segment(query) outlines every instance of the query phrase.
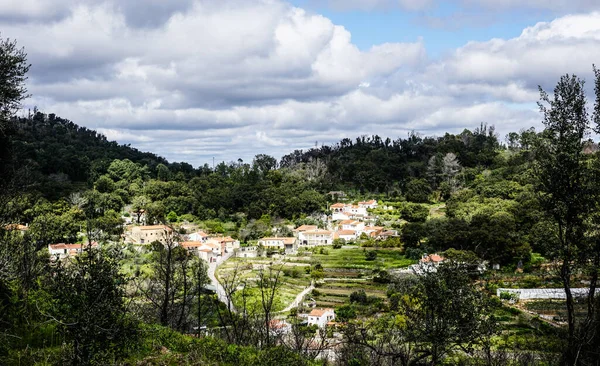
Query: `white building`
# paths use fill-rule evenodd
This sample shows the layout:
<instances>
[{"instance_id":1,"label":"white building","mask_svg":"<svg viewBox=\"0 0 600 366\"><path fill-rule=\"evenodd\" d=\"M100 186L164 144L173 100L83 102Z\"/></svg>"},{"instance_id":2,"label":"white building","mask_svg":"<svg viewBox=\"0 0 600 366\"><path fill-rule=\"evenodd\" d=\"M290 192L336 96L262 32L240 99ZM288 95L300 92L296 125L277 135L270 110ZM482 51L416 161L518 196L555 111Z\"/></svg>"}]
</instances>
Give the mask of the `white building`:
<instances>
[{"instance_id":1,"label":"white building","mask_svg":"<svg viewBox=\"0 0 600 366\"><path fill-rule=\"evenodd\" d=\"M357 235L356 231L352 230L340 230L336 232L337 236L337 238L342 239L343 239L346 241L353 241L357 239Z\"/></svg>"},{"instance_id":2,"label":"white building","mask_svg":"<svg viewBox=\"0 0 600 366\"><path fill-rule=\"evenodd\" d=\"M184 242L180 243L180 246L188 250L189 253L199 256L203 260L209 263L216 262L219 254L215 253L214 247L212 247L208 244L197 241L192 241L188 242Z\"/></svg>"},{"instance_id":3,"label":"white building","mask_svg":"<svg viewBox=\"0 0 600 366\"><path fill-rule=\"evenodd\" d=\"M188 235L188 239L189 241L198 242L205 242L209 239L209 235L203 231L199 231Z\"/></svg>"},{"instance_id":4,"label":"white building","mask_svg":"<svg viewBox=\"0 0 600 366\"><path fill-rule=\"evenodd\" d=\"M89 244L70 244L60 243L58 244L52 244L48 245L49 253L51 257L57 257L57 256L61 259L68 257L75 256L81 253ZM91 247L96 247L99 245L95 242L93 242Z\"/></svg>"},{"instance_id":5,"label":"white building","mask_svg":"<svg viewBox=\"0 0 600 366\"><path fill-rule=\"evenodd\" d=\"M345 204L341 203L337 203L330 206L330 210L332 211L332 220L335 221L353 219L366 217L368 215L366 207L362 207L359 205Z\"/></svg>"},{"instance_id":6,"label":"white building","mask_svg":"<svg viewBox=\"0 0 600 366\"><path fill-rule=\"evenodd\" d=\"M298 235L299 245L304 246L312 246L331 245L333 241L334 237L333 232L326 230L321 230L317 229L312 231L299 232Z\"/></svg>"},{"instance_id":7,"label":"white building","mask_svg":"<svg viewBox=\"0 0 600 366\"><path fill-rule=\"evenodd\" d=\"M324 328L327 324L335 319L335 314L334 309L328 308L324 309L313 309L308 315L307 320L309 325L316 325L321 328Z\"/></svg>"},{"instance_id":8,"label":"white building","mask_svg":"<svg viewBox=\"0 0 600 366\"><path fill-rule=\"evenodd\" d=\"M341 231L342 230L348 230L361 232L365 229L365 225L364 222L361 222L357 220L344 220L340 222Z\"/></svg>"},{"instance_id":9,"label":"white building","mask_svg":"<svg viewBox=\"0 0 600 366\"><path fill-rule=\"evenodd\" d=\"M236 249L240 247L240 241L232 238L230 237L215 237L214 239L219 241L220 242L222 246L222 250L226 253L230 253L234 251Z\"/></svg>"},{"instance_id":10,"label":"white building","mask_svg":"<svg viewBox=\"0 0 600 366\"><path fill-rule=\"evenodd\" d=\"M258 244L266 248L284 249L286 253L295 253L297 249L297 239L293 237L267 237L261 238L258 242Z\"/></svg>"},{"instance_id":11,"label":"white building","mask_svg":"<svg viewBox=\"0 0 600 366\"><path fill-rule=\"evenodd\" d=\"M245 258L254 258L258 256L258 247L256 246L251 246L247 247L241 247L235 250L235 255L236 257Z\"/></svg>"},{"instance_id":12,"label":"white building","mask_svg":"<svg viewBox=\"0 0 600 366\"><path fill-rule=\"evenodd\" d=\"M363 201L358 203L359 206L368 209L373 209L378 207L378 204L376 200L369 200L367 201Z\"/></svg>"},{"instance_id":13,"label":"white building","mask_svg":"<svg viewBox=\"0 0 600 366\"><path fill-rule=\"evenodd\" d=\"M151 226L135 226L131 227L126 234L125 241L126 243L141 244L149 244L155 241L158 241L166 245L166 240L172 237L172 229L167 226L163 225L153 225Z\"/></svg>"}]
</instances>

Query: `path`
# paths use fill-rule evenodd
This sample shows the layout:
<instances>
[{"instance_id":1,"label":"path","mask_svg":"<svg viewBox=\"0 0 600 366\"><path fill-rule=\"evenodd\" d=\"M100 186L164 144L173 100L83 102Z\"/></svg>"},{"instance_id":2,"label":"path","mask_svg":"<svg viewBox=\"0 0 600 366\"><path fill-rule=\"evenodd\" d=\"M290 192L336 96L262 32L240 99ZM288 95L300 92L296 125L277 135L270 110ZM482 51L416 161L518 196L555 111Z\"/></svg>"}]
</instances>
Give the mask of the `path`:
<instances>
[{"instance_id":1,"label":"path","mask_svg":"<svg viewBox=\"0 0 600 366\"><path fill-rule=\"evenodd\" d=\"M212 284L215 288L216 293L220 301L228 305L228 300L225 291L217 279L216 280L215 272L218 265L224 262L230 258L233 254L233 252L227 253L223 256L217 262L209 263L208 271L207 272Z\"/></svg>"},{"instance_id":2,"label":"path","mask_svg":"<svg viewBox=\"0 0 600 366\"><path fill-rule=\"evenodd\" d=\"M279 312L287 312L291 310L292 308L297 307L306 295L315 288L313 283L311 283L311 285L303 290L300 294L298 294L292 303L288 306Z\"/></svg>"}]
</instances>

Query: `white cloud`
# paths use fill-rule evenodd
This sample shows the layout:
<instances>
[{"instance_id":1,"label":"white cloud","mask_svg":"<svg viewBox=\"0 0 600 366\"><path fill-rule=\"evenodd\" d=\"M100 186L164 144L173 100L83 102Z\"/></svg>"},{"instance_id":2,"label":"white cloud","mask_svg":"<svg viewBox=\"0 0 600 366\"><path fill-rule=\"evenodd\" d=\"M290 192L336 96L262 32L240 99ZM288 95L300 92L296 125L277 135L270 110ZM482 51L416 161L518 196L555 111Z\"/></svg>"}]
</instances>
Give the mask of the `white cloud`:
<instances>
[{"instance_id":1,"label":"white cloud","mask_svg":"<svg viewBox=\"0 0 600 366\"><path fill-rule=\"evenodd\" d=\"M16 38L29 54L32 64L30 90L34 96L28 103L104 133L109 137L165 156L171 160L187 160L195 165L213 160L251 160L256 153L269 153L278 157L295 149L313 147L315 142L330 143L364 134L377 134L394 138L413 129L432 135L475 127L481 122L494 123L501 134L540 123L535 106L538 83L550 89L562 73L573 72L585 77L591 76L591 64L600 60L600 14L570 15L526 28L519 37L469 43L437 61L428 59L423 39L408 43L385 43L363 51L353 45L350 32L324 16L310 13L278 0L179 1L151 23L135 22L126 2L118 3L112 0L58 1L50 22L41 15L47 8L46 2L26 0L24 9L1 2L0 9L14 18L0 17L0 26L5 37ZM158 1L150 0L155 9L162 9ZM379 6L384 2L372 1L370 5Z\"/></svg>"}]
</instances>

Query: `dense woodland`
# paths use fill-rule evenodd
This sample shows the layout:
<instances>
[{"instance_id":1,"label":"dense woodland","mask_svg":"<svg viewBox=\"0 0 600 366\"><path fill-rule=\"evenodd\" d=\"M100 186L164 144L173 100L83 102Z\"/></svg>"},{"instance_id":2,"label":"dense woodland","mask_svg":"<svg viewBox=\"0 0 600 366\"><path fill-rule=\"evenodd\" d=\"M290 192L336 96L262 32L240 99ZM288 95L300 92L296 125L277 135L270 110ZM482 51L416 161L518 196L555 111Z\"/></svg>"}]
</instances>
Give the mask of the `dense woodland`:
<instances>
[{"instance_id":1,"label":"dense woodland","mask_svg":"<svg viewBox=\"0 0 600 366\"><path fill-rule=\"evenodd\" d=\"M0 113L0 364L100 364L148 362L164 347L180 353L170 363L223 364L320 364L314 353L314 332L294 324L296 344L287 344L272 335L269 329L271 307L265 293L276 291L278 273L264 271L256 283L263 302L254 313L233 311L204 290L207 266L178 249L174 241L165 245L154 243L142 257L121 246L122 214L143 213L147 224L197 222L213 233L227 233L246 243L267 235L283 224L316 223L334 201L376 198L386 210L377 212L381 225L398 229L401 238L385 243L364 243L370 246L393 246L408 257L425 253L460 250L450 267L420 278L398 279L382 274L390 285L388 300L380 304L381 315L347 324L336 362L351 365L433 365L458 362L465 364L522 364L515 350L501 350L490 340L499 334L493 313L498 305L482 285L484 280L469 270L470 262L485 260L508 273L541 265L536 258L558 265L558 283L567 290L565 329L555 329L552 349L540 344L530 363L595 364L600 337L599 308L595 292L600 264L600 240L598 236L600 159L588 132L600 130L600 73L596 79L597 101L592 119L588 116L583 82L575 77L563 76L551 97L542 91L540 105L545 131L526 129L499 138L493 127L484 124L456 135L425 137L415 133L396 139L367 136L342 140L338 144L291 153L280 159L258 153L251 163L240 160L213 167L169 162L158 156L109 141L102 135L57 116L36 111L26 117L14 117L26 95L27 56L13 41L1 41ZM51 262L46 248L49 243L89 243L86 251L71 262ZM570 289L575 279L588 281L589 293L583 318L576 318ZM203 326L219 326L226 333L194 340L186 336ZM432 215L430 205L444 203L443 215ZM124 262L133 263L145 270L124 271ZM13 229L15 224L28 225L25 235ZM240 285L234 277L230 285L232 294ZM330 191L345 191L346 198L330 195ZM104 244L100 249L91 248L92 241Z\"/></svg>"}]
</instances>

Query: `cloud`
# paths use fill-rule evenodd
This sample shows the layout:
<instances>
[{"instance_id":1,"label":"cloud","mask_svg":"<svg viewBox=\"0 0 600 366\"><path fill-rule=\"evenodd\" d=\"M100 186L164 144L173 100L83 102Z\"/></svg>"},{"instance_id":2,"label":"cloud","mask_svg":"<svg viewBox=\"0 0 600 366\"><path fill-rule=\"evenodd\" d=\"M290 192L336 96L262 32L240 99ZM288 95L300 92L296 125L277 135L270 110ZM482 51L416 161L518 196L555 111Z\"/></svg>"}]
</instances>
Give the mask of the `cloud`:
<instances>
[{"instance_id":1,"label":"cloud","mask_svg":"<svg viewBox=\"0 0 600 366\"><path fill-rule=\"evenodd\" d=\"M52 9L43 1L24 0L22 9L5 2L0 3L0 25L4 37L16 38L27 51L32 65L29 88L34 97L27 103L104 133L109 137L178 161L184 160L196 165L216 161L251 160L257 152L280 156L290 152L365 134L395 138L413 130L429 134L457 133L485 122L496 125L499 134L541 124L535 103L538 97L537 84L550 89L562 73L571 72L590 78L592 64L600 59L600 13L562 16L551 22L531 25L516 38L471 42L436 60L427 57L425 40L379 44L363 51L356 47L348 30L321 15L312 13L279 0L252 0L148 2L148 22L133 18L132 3L109 0L57 1ZM372 1L372 6L383 6L385 2Z\"/></svg>"}]
</instances>

